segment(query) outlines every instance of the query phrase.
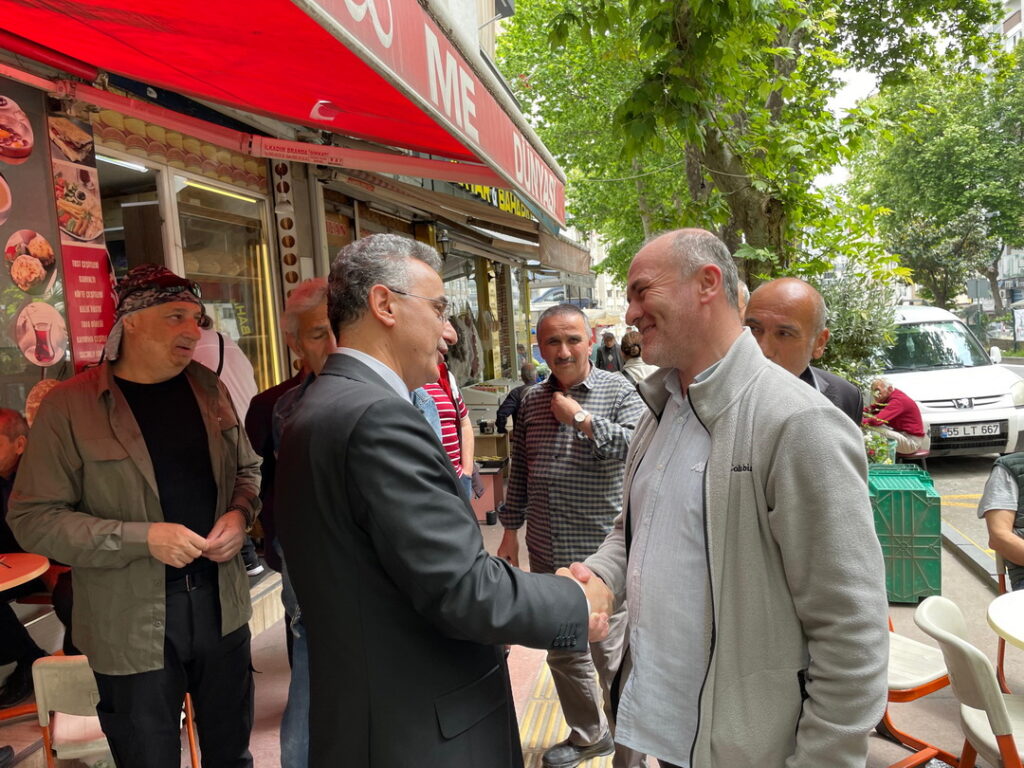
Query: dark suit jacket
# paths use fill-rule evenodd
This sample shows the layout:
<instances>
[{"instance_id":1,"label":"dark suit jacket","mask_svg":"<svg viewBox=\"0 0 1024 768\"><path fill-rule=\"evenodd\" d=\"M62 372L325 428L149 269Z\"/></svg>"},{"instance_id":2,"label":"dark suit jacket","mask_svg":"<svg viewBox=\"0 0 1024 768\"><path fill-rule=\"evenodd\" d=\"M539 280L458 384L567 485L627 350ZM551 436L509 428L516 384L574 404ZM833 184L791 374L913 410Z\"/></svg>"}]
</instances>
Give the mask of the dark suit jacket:
<instances>
[{"instance_id":1,"label":"dark suit jacket","mask_svg":"<svg viewBox=\"0 0 1024 768\"><path fill-rule=\"evenodd\" d=\"M585 650L587 607L581 589L566 579L522 572L487 554L474 515L442 446L422 415L365 365L350 356L332 355L285 426L278 459L277 498L281 539L308 633L310 657L310 765L316 768L511 768L523 765L519 738L501 643Z\"/></svg>"},{"instance_id":2,"label":"dark suit jacket","mask_svg":"<svg viewBox=\"0 0 1024 768\"><path fill-rule=\"evenodd\" d=\"M260 519L264 534L264 556L269 566L277 571L281 571L281 563L273 544L277 537L274 503L274 487L276 468L276 458L272 430L272 416L275 404L282 395L303 381L303 375L301 372L284 382L268 389L252 398L245 416L245 429L252 447L262 459L260 497L262 504Z\"/></svg>"},{"instance_id":3,"label":"dark suit jacket","mask_svg":"<svg viewBox=\"0 0 1024 768\"><path fill-rule=\"evenodd\" d=\"M854 385L840 376L818 368L811 366L809 368L817 382L817 387L824 396L846 414L860 427L863 414L863 397L861 391Z\"/></svg>"}]
</instances>

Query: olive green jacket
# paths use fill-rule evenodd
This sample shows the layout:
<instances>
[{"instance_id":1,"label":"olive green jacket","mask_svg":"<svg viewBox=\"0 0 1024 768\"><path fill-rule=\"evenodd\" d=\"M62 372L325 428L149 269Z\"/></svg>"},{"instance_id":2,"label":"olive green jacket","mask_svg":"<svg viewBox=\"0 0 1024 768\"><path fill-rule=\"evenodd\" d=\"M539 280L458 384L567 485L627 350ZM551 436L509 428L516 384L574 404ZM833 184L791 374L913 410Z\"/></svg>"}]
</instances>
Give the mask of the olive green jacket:
<instances>
[{"instance_id":1,"label":"olive green jacket","mask_svg":"<svg viewBox=\"0 0 1024 768\"><path fill-rule=\"evenodd\" d=\"M164 657L165 565L150 555L147 540L150 524L164 521L154 470L143 436L125 398L115 383L108 362L58 385L45 399L37 414L11 496L7 523L23 548L72 566L74 596L73 619L75 644L88 656L93 670L105 674L129 674L161 669ZM250 525L259 511L260 462L241 427L226 389L213 372L194 362L186 369L208 433L210 455L218 490L217 517L233 505L243 508ZM219 587L223 635L247 623L251 613L248 582L240 555L219 565Z\"/></svg>"}]
</instances>

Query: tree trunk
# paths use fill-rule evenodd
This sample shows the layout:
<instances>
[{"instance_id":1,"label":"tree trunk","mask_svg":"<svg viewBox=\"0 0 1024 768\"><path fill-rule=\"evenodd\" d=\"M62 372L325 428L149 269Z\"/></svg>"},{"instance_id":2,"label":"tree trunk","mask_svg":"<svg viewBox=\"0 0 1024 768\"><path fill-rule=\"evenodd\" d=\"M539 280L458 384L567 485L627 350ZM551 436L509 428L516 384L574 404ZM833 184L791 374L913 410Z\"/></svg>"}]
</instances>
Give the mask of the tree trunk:
<instances>
[{"instance_id":1,"label":"tree trunk","mask_svg":"<svg viewBox=\"0 0 1024 768\"><path fill-rule=\"evenodd\" d=\"M998 285L999 263L1002 254L1000 252L988 266L985 271L990 287L993 299L995 315L1001 315L1004 311L1004 307Z\"/></svg>"}]
</instances>

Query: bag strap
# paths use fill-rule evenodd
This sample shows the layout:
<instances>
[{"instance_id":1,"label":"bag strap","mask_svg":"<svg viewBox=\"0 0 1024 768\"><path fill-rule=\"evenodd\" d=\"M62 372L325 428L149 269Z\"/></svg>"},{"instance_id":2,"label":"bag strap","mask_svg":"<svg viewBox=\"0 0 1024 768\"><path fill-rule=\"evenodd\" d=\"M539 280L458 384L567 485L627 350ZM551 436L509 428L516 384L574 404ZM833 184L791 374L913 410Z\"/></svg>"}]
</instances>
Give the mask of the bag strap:
<instances>
[{"instance_id":1,"label":"bag strap","mask_svg":"<svg viewBox=\"0 0 1024 768\"><path fill-rule=\"evenodd\" d=\"M219 377L223 369L224 363L224 338L221 332L217 332L219 348L219 361L216 370L216 375Z\"/></svg>"}]
</instances>

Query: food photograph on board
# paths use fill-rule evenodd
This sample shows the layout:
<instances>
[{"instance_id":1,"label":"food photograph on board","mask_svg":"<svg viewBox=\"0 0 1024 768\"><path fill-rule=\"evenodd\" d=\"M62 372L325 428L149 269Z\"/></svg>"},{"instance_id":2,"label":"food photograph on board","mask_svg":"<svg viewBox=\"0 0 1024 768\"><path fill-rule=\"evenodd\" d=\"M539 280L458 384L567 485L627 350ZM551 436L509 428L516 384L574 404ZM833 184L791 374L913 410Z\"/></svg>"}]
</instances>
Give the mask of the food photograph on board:
<instances>
[{"instance_id":1,"label":"food photograph on board","mask_svg":"<svg viewBox=\"0 0 1024 768\"><path fill-rule=\"evenodd\" d=\"M59 228L71 238L82 241L93 240L103 233L103 223L98 181L95 169L54 160L54 172L53 177Z\"/></svg>"}]
</instances>

